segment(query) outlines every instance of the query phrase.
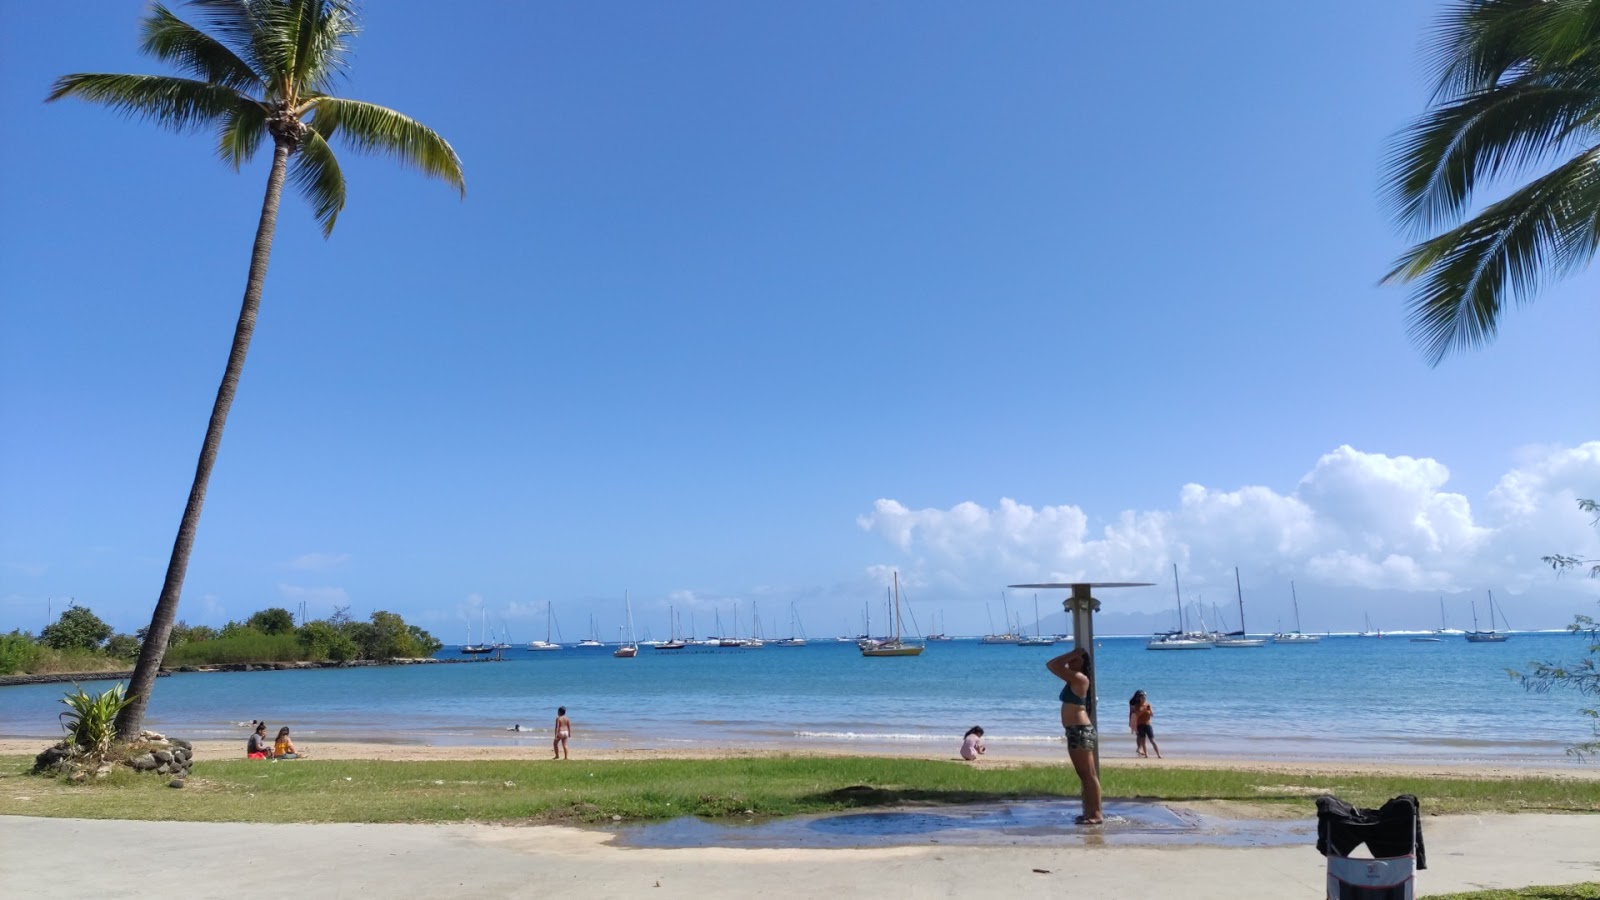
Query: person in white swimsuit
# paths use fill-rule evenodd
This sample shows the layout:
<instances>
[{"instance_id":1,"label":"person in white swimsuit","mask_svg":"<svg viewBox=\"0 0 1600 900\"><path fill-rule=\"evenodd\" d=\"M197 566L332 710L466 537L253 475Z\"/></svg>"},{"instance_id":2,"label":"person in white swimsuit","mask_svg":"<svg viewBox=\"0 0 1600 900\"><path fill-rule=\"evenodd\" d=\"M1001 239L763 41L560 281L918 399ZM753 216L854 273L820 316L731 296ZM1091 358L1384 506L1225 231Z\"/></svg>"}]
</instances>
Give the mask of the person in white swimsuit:
<instances>
[{"instance_id":1,"label":"person in white swimsuit","mask_svg":"<svg viewBox=\"0 0 1600 900\"><path fill-rule=\"evenodd\" d=\"M567 758L567 743L571 733L571 723L566 714L565 706L558 708L558 714L555 725L555 734L553 744L554 758L560 759Z\"/></svg>"}]
</instances>

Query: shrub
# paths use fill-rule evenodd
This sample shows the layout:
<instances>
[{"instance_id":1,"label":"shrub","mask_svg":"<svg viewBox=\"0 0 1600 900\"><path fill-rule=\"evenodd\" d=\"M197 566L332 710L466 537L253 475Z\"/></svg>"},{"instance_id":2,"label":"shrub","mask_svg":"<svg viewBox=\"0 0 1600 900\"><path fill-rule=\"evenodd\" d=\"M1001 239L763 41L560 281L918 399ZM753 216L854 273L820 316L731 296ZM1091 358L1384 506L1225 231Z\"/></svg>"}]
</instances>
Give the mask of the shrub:
<instances>
[{"instance_id":1,"label":"shrub","mask_svg":"<svg viewBox=\"0 0 1600 900\"><path fill-rule=\"evenodd\" d=\"M237 629L231 636L195 643L187 643L170 648L164 659L164 665L172 666L189 665L212 665L244 663L297 661L309 657L294 634L267 635L247 629Z\"/></svg>"},{"instance_id":2,"label":"shrub","mask_svg":"<svg viewBox=\"0 0 1600 900\"><path fill-rule=\"evenodd\" d=\"M8 634L0 635L0 675L32 672L42 649L32 636L19 630L15 630Z\"/></svg>"},{"instance_id":3,"label":"shrub","mask_svg":"<svg viewBox=\"0 0 1600 900\"><path fill-rule=\"evenodd\" d=\"M59 716L72 744L85 752L103 754L110 746L115 737L115 721L117 714L133 699L125 695L125 686L119 682L111 688L97 695L89 695L80 686L75 693L69 693L60 701L70 708Z\"/></svg>"},{"instance_id":4,"label":"shrub","mask_svg":"<svg viewBox=\"0 0 1600 900\"><path fill-rule=\"evenodd\" d=\"M95 615L87 607L69 606L57 622L44 628L39 638L43 644L56 650L92 650L97 648L113 634L113 628Z\"/></svg>"},{"instance_id":5,"label":"shrub","mask_svg":"<svg viewBox=\"0 0 1600 900\"><path fill-rule=\"evenodd\" d=\"M141 641L135 636L124 634L118 634L111 637L104 648L107 655L113 658L123 660L134 660L138 655L141 648Z\"/></svg>"}]
</instances>

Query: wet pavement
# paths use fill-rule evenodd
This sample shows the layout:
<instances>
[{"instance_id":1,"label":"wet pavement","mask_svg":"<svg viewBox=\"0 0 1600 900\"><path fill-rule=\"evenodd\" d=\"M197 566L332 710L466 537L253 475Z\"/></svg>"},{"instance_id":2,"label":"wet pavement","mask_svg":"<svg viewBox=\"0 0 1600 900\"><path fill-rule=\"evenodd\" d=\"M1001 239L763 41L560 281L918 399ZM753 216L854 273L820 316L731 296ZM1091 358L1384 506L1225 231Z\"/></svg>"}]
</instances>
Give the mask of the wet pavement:
<instances>
[{"instance_id":1,"label":"wet pavement","mask_svg":"<svg viewBox=\"0 0 1600 900\"><path fill-rule=\"evenodd\" d=\"M730 847L735 848L874 848L942 844L960 846L1173 846L1258 847L1315 843L1315 819L1267 820L1232 819L1203 815L1172 804L1108 801L1104 825L1084 826L1073 824L1082 807L1077 801L1031 800L939 807L909 807L742 822L711 821L692 817L615 829L615 846L662 848Z\"/></svg>"}]
</instances>

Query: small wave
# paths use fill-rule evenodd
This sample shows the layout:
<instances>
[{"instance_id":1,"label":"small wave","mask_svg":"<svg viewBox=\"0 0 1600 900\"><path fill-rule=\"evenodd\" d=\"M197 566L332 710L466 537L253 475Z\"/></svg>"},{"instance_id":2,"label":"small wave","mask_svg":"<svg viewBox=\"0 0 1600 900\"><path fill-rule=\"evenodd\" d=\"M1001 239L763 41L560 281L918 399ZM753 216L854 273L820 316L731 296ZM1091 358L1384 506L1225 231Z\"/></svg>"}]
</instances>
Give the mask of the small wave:
<instances>
[{"instance_id":1,"label":"small wave","mask_svg":"<svg viewBox=\"0 0 1600 900\"><path fill-rule=\"evenodd\" d=\"M796 731L791 734L799 738L812 738L829 740L903 742L945 742L953 740L959 742L960 738L945 734L932 735L928 734L893 733L838 731ZM996 736L987 733L984 738L987 743L1027 743L1058 742L1063 738L1052 735L1034 735Z\"/></svg>"}]
</instances>

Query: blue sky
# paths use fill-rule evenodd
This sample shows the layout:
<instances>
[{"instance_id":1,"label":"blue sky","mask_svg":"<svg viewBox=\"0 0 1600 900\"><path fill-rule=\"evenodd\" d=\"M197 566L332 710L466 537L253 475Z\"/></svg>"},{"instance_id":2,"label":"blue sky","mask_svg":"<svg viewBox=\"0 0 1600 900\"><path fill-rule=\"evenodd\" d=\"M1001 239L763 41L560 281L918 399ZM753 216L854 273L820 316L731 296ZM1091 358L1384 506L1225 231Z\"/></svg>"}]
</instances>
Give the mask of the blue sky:
<instances>
[{"instance_id":1,"label":"blue sky","mask_svg":"<svg viewBox=\"0 0 1600 900\"><path fill-rule=\"evenodd\" d=\"M526 640L550 600L572 632L594 611L610 632L628 590L641 617L663 631L668 604L708 615L759 602L772 623L794 602L812 633L853 630L893 568L952 633L981 633L1005 583L1053 578L1141 578L1163 586L1107 599L1120 610L1157 617L1171 608L1170 563L1182 566L1187 590L1229 592L1235 563L1266 619L1286 616L1287 581L1297 579L1308 629L1354 629L1380 609L1391 627L1431 627L1441 592L1457 607L1493 588L1520 627L1558 627L1597 596L1595 584L1548 577L1541 552L1594 552L1598 539L1570 500L1600 494L1593 273L1565 281L1509 316L1495 345L1430 369L1404 336L1404 291L1375 284L1405 244L1376 199L1384 143L1426 100L1420 42L1440 3L1374 0L1332 5L842 3L514 4L442 21L419 2L371 3L345 94L414 114L452 141L467 169L467 199L385 161L341 153L351 198L331 240L322 240L302 200L285 198L258 330L212 482L179 616L213 624L268 606L397 610L452 641L481 608ZM128 631L146 622L160 583L236 313L268 158L237 174L215 161L209 136L175 136L79 102L41 103L54 77L76 71L165 71L136 52L140 4L7 5L0 12L0 103L14 139L0 143L0 266L6 271L0 346L0 629L37 627L70 596Z\"/></svg>"}]
</instances>

